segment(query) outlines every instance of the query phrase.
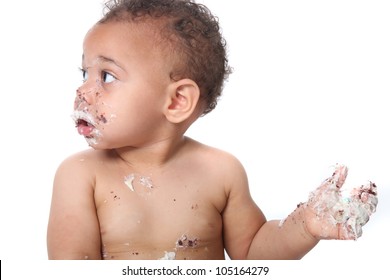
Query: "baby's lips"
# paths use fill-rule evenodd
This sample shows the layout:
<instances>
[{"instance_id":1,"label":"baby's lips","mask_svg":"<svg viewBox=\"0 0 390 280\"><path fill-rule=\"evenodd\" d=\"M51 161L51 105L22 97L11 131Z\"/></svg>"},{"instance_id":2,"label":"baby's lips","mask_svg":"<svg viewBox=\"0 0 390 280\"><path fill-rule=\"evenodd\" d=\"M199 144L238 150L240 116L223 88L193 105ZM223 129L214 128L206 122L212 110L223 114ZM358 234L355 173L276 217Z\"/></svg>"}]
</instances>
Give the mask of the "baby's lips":
<instances>
[{"instance_id":1,"label":"baby's lips","mask_svg":"<svg viewBox=\"0 0 390 280\"><path fill-rule=\"evenodd\" d=\"M91 136L94 129L94 127L90 125L87 124L87 122L83 121L77 123L77 129L79 134L85 136L85 137L89 137Z\"/></svg>"}]
</instances>

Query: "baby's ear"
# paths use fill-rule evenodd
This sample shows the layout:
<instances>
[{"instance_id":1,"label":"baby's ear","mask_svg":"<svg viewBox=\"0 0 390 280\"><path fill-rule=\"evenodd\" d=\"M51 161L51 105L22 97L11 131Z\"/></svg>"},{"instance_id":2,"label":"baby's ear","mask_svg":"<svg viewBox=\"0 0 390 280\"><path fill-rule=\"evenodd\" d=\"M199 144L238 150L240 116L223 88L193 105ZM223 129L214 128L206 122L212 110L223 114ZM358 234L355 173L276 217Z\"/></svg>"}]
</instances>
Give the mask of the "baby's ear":
<instances>
[{"instance_id":1,"label":"baby's ear","mask_svg":"<svg viewBox=\"0 0 390 280\"><path fill-rule=\"evenodd\" d=\"M167 101L165 108L165 115L168 120L173 123L180 123L188 119L192 114L196 108L199 100L200 95L200 91L198 86L193 80L189 79L183 79L178 81L171 84L169 89L169 93Z\"/></svg>"}]
</instances>

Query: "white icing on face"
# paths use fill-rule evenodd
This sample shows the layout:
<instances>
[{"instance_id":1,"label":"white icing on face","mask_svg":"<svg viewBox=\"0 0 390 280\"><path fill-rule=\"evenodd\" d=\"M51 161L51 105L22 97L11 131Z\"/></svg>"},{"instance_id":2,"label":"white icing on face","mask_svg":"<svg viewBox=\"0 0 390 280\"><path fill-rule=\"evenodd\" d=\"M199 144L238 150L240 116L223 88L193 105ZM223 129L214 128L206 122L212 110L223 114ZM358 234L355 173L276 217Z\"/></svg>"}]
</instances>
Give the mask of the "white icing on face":
<instances>
[{"instance_id":1,"label":"white icing on face","mask_svg":"<svg viewBox=\"0 0 390 280\"><path fill-rule=\"evenodd\" d=\"M102 135L100 131L97 127L97 122L96 122L94 117L87 111L75 110L71 116L75 123L78 130L79 134L83 135L88 143L91 145L97 144L98 140L101 136Z\"/></svg>"},{"instance_id":2,"label":"white icing on face","mask_svg":"<svg viewBox=\"0 0 390 280\"><path fill-rule=\"evenodd\" d=\"M117 116L111 112L107 113L105 112L111 110L111 107L106 104L102 99L100 91L102 88L100 80L96 80L96 85L82 90L79 88L77 91L77 95L74 102L74 110L72 117L76 125L78 131L80 135L84 136L89 145L93 146L97 145L103 136L102 132L107 124L111 123L111 120ZM95 97L91 99L91 95Z\"/></svg>"}]
</instances>

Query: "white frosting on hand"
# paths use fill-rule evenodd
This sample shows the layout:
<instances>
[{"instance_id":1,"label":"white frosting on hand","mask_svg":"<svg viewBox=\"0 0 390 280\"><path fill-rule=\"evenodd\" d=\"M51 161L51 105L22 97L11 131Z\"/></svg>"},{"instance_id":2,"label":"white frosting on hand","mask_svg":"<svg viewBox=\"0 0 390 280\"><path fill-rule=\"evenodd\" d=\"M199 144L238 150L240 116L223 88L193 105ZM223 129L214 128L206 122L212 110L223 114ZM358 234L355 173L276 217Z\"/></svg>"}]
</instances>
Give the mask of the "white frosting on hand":
<instances>
[{"instance_id":1,"label":"white frosting on hand","mask_svg":"<svg viewBox=\"0 0 390 280\"><path fill-rule=\"evenodd\" d=\"M371 214L375 212L378 201L377 194L377 188L375 184L371 182L353 189L347 196L343 196L341 189L346 179L348 172L347 166L337 165L334 174L322 183L321 186L311 193L305 206L314 209L318 220L323 220L320 237L327 238L334 227L338 226L338 239L358 239L362 234L362 226L367 223Z\"/></svg>"}]
</instances>

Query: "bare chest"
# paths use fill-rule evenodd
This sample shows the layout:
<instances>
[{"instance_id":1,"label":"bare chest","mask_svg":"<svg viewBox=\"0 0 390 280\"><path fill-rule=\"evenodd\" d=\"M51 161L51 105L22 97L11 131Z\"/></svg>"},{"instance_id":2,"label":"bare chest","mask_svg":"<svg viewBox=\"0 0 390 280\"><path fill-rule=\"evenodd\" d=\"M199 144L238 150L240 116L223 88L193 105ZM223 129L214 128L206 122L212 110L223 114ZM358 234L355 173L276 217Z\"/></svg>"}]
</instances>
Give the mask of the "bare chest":
<instances>
[{"instance_id":1,"label":"bare chest","mask_svg":"<svg viewBox=\"0 0 390 280\"><path fill-rule=\"evenodd\" d=\"M201 180L191 180L185 182L179 179L175 180L166 180L162 177L143 176L136 174L130 174L117 180L105 181L99 183L96 188L95 198L101 233L102 243L102 256L107 259L157 259L162 258L189 259L223 258L222 225L218 193L212 190L212 186Z\"/></svg>"}]
</instances>

